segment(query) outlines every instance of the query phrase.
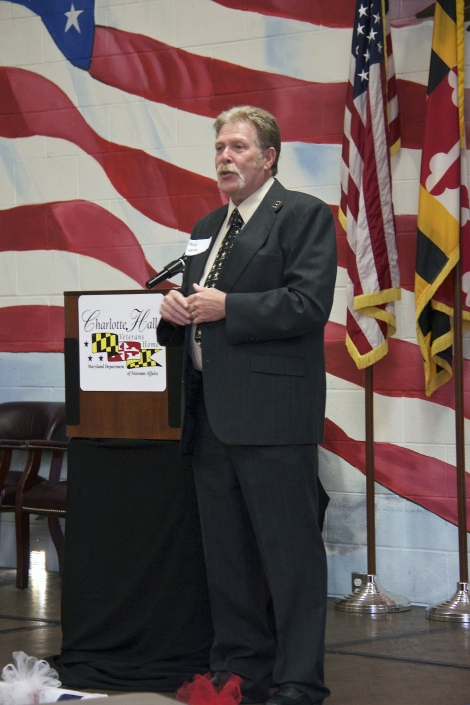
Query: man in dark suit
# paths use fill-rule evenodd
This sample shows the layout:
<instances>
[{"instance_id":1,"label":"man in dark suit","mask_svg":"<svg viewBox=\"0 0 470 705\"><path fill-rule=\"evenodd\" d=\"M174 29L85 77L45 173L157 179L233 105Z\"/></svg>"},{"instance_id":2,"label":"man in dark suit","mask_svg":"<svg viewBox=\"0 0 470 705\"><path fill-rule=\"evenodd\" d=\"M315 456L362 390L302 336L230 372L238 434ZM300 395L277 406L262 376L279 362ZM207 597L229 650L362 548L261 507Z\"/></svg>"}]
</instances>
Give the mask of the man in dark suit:
<instances>
[{"instance_id":1,"label":"man in dark suit","mask_svg":"<svg viewBox=\"0 0 470 705\"><path fill-rule=\"evenodd\" d=\"M244 105L221 114L216 122L216 164L219 189L230 196L230 203L199 220L192 233L182 287L169 293L162 304L159 343L168 345L185 344L184 382L186 403L181 444L191 454L200 512L215 639L210 656L214 684L221 687L229 672L241 676L244 703L267 701L272 705L309 705L322 702L329 692L324 683L323 671L326 600L326 557L318 522L317 445L323 438L325 399L324 327L331 309L336 271L335 229L329 206L312 196L287 190L275 179L281 144L279 129L273 116L259 109ZM266 578L273 603L276 634L274 638L266 620ZM269 697L269 683L277 685L279 690Z\"/></svg>"}]
</instances>

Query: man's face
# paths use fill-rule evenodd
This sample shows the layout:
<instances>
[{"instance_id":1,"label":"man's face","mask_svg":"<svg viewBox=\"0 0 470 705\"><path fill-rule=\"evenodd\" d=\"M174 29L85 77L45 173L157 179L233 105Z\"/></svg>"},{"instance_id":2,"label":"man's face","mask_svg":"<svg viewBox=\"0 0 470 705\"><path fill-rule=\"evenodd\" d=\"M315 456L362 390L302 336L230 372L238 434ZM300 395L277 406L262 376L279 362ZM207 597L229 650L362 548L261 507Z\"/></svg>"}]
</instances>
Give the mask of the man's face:
<instances>
[{"instance_id":1,"label":"man's face","mask_svg":"<svg viewBox=\"0 0 470 705\"><path fill-rule=\"evenodd\" d=\"M271 147L261 153L258 146L256 129L251 123L243 122L234 123L229 122L222 126L216 140L216 157L215 162L219 189L231 196L233 202L238 205L261 187L266 180L271 176L271 167L275 158L275 149Z\"/></svg>"}]
</instances>

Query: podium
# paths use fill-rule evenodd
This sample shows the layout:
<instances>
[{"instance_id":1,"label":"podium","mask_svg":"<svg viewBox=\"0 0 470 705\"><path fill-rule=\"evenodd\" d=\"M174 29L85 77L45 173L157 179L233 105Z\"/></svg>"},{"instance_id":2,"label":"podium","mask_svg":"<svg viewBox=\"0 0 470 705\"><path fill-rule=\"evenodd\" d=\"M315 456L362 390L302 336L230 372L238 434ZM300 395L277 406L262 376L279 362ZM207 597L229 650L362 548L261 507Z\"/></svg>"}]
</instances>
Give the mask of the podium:
<instances>
[{"instance_id":1,"label":"podium","mask_svg":"<svg viewBox=\"0 0 470 705\"><path fill-rule=\"evenodd\" d=\"M122 308L122 317L113 321L105 307L102 313L103 322L96 318L89 324L90 329L83 344L92 343L89 339L94 335L106 335L107 331L116 338L117 356L121 346L128 345L127 340L133 338L133 331L126 333L124 339L122 326L127 323L129 328L136 327L133 315L132 301L147 299L149 303L141 304L150 310L155 297L161 298L169 289L154 291L110 291L64 292L65 321L65 337L64 346L65 360L67 433L68 437L155 439L176 440L180 439L182 348L169 348L163 352L166 359L166 388L160 392L109 390L104 377L102 389L84 390L80 378L80 369L84 350L80 348L80 338L84 336L85 320L81 320L79 314L79 302L83 298L91 302L91 307L102 301L120 302L110 311L118 311ZM149 331L155 341L152 345L157 346L155 326ZM104 359L114 356L104 351ZM124 351L120 355L125 357L128 352ZM108 325L106 329L96 327ZM90 308L90 316L95 312Z\"/></svg>"},{"instance_id":2,"label":"podium","mask_svg":"<svg viewBox=\"0 0 470 705\"><path fill-rule=\"evenodd\" d=\"M66 292L65 297L65 345L67 432L69 436L67 513L62 598L62 653L48 659L64 685L76 689L172 692L196 674L209 671L209 652L213 636L197 504L192 474L183 468L179 451L181 378L181 351L173 349L162 350L142 333L139 338L129 331L116 339L110 329L118 319L108 315L95 320L88 337L80 333L85 309L91 317L97 309L84 307L82 297L94 304L96 299L138 294L150 298L163 292ZM128 372L158 372L161 378L166 367L165 380L143 374L134 376L141 391L116 389L127 385ZM101 372L108 388L88 389L101 385ZM150 383L163 391L145 391ZM147 317L148 326L154 325L154 316Z\"/></svg>"}]
</instances>

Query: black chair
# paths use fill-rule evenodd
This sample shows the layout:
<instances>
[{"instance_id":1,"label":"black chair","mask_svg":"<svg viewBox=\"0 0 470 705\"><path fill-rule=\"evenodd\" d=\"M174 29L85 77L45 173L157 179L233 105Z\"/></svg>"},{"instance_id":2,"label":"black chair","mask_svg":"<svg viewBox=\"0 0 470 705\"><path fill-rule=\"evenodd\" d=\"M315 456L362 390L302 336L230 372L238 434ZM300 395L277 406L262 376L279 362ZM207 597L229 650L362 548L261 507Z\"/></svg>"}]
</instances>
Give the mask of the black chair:
<instances>
[{"instance_id":1,"label":"black chair","mask_svg":"<svg viewBox=\"0 0 470 705\"><path fill-rule=\"evenodd\" d=\"M17 541L17 587L24 588L28 586L29 556L29 513L46 514L52 539L57 550L61 569L64 537L59 522L59 516L65 516L66 482L60 482L61 465L67 445L65 441L65 404L58 402L9 402L0 404L0 512L15 512L15 518ZM49 479L38 476L44 451L51 451L51 460ZM25 456L24 464L21 470L11 470L11 464L14 451Z\"/></svg>"},{"instance_id":2,"label":"black chair","mask_svg":"<svg viewBox=\"0 0 470 705\"><path fill-rule=\"evenodd\" d=\"M30 559L30 515L43 515L47 517L49 531L58 556L60 574L62 575L64 547L64 535L61 528L59 519L66 516L66 504L67 482L60 480L62 464L67 448L67 442L59 441L32 441L27 443L31 460L27 463L16 492L15 513L17 564L16 586L20 589L28 588ZM51 453L51 459L48 478L38 482L38 475L44 451Z\"/></svg>"}]
</instances>

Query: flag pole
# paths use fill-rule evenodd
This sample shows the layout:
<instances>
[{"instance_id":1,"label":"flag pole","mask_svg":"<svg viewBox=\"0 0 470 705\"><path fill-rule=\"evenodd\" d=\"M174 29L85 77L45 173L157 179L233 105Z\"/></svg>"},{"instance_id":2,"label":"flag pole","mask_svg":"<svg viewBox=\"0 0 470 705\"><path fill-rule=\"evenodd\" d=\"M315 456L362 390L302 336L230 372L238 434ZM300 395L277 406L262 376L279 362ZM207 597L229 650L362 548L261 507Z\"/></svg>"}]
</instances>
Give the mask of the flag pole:
<instances>
[{"instance_id":1,"label":"flag pole","mask_svg":"<svg viewBox=\"0 0 470 705\"><path fill-rule=\"evenodd\" d=\"M347 234L348 250L348 285L346 290L348 307L346 344L359 369L365 369L365 435L366 457L367 555L367 573L363 578L364 582L350 594L335 600L335 610L373 614L405 611L412 608L408 599L379 589L376 578L374 423L373 365L388 352L387 338L397 329L393 303L400 298L400 283L391 187L390 153L395 153L400 145L397 105L397 93L388 10L388 0L357 0L352 43L348 89L346 97L339 218Z\"/></svg>"},{"instance_id":2,"label":"flag pole","mask_svg":"<svg viewBox=\"0 0 470 705\"><path fill-rule=\"evenodd\" d=\"M468 567L466 485L465 456L464 403L463 364L462 290L462 270L461 255L454 269L454 357L453 362L455 405L456 443L457 504L458 512L459 558L460 579L457 585L457 591L449 600L427 608L425 613L427 619L439 621L451 621L465 623L470 623L470 603Z\"/></svg>"},{"instance_id":3,"label":"flag pole","mask_svg":"<svg viewBox=\"0 0 470 705\"><path fill-rule=\"evenodd\" d=\"M340 611L368 614L372 615L407 611L411 609L410 601L406 597L390 593L379 586L377 582L376 567L375 499L375 473L374 430L373 365L369 365L365 370L365 437L366 459L366 491L367 531L367 573L363 584L351 593L335 600L334 609Z\"/></svg>"},{"instance_id":4,"label":"flag pole","mask_svg":"<svg viewBox=\"0 0 470 705\"><path fill-rule=\"evenodd\" d=\"M376 575L376 545L375 522L375 470L374 447L374 419L373 396L373 364L365 369L365 420L366 438L365 442L366 454L366 501L367 523L367 566L368 574L372 575Z\"/></svg>"},{"instance_id":5,"label":"flag pole","mask_svg":"<svg viewBox=\"0 0 470 705\"><path fill-rule=\"evenodd\" d=\"M468 560L467 527L466 490L465 459L464 401L463 366L463 336L462 313L462 267L460 258L456 265L454 273L454 369L455 378L454 382L455 398L456 438L457 490L458 514L459 550L460 581L468 583Z\"/></svg>"}]
</instances>

